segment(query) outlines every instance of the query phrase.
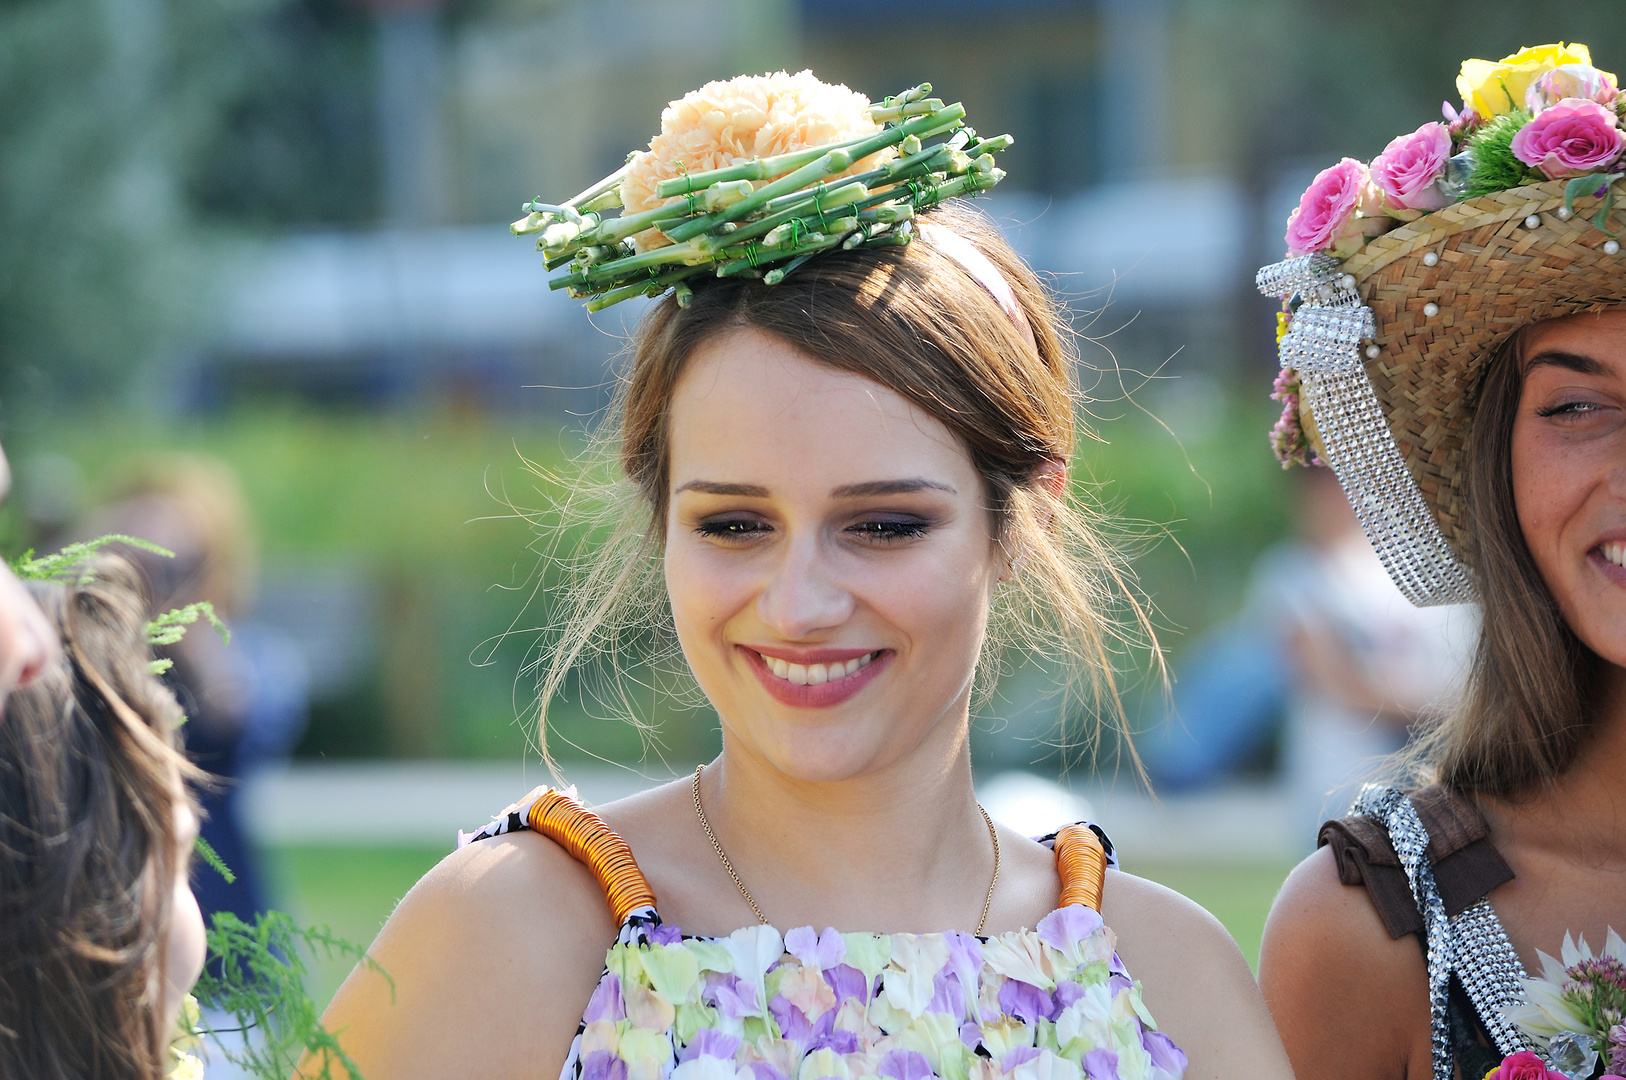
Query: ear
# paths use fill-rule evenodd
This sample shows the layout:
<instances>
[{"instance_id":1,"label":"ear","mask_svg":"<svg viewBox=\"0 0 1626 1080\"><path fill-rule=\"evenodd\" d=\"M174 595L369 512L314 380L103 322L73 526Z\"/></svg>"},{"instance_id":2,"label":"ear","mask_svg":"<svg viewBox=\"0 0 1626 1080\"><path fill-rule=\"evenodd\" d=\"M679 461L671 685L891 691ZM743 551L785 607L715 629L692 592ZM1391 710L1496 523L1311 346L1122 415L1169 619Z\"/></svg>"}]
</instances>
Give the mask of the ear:
<instances>
[{"instance_id":1,"label":"ear","mask_svg":"<svg viewBox=\"0 0 1626 1080\"><path fill-rule=\"evenodd\" d=\"M1032 483L1059 503L1064 501L1068 486L1068 474L1066 461L1058 458L1047 458L1036 467L1032 475Z\"/></svg>"}]
</instances>

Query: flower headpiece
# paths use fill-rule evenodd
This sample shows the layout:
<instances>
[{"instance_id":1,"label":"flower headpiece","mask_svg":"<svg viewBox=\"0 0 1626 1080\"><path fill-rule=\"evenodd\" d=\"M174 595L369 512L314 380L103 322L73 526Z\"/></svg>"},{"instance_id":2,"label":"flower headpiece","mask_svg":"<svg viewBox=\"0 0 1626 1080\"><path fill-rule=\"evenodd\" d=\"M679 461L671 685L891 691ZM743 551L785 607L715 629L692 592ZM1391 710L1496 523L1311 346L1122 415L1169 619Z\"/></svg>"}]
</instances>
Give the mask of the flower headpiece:
<instances>
[{"instance_id":1,"label":"flower headpiece","mask_svg":"<svg viewBox=\"0 0 1626 1080\"><path fill-rule=\"evenodd\" d=\"M1283 369L1272 394L1286 406L1271 441L1282 464L1331 464L1400 590L1420 604L1467 601L1474 597L1462 461L1474 387L1490 354L1520 325L1626 301L1626 277L1610 220L1626 169L1626 104L1614 75L1593 66L1586 45L1561 43L1523 49L1500 61L1467 60L1457 81L1464 107L1442 106L1443 118L1393 140L1368 164L1347 157L1316 176L1286 224L1287 260L1259 271L1260 290L1285 300L1277 331Z\"/></svg>"},{"instance_id":2,"label":"flower headpiece","mask_svg":"<svg viewBox=\"0 0 1626 1080\"><path fill-rule=\"evenodd\" d=\"M929 82L877 104L843 86L825 84L806 71L792 76L783 72L710 83L668 106L649 149L630 154L628 164L563 204L530 201L511 229L516 235L536 234L549 269L569 268L549 283L598 310L636 295L658 296L671 286L686 304L690 277L751 275L773 285L814 255L824 251L908 244L915 213L953 196L969 196L992 187L1005 177L992 156L1013 144L1011 135L983 138L964 124L965 107L929 97Z\"/></svg>"}]
</instances>

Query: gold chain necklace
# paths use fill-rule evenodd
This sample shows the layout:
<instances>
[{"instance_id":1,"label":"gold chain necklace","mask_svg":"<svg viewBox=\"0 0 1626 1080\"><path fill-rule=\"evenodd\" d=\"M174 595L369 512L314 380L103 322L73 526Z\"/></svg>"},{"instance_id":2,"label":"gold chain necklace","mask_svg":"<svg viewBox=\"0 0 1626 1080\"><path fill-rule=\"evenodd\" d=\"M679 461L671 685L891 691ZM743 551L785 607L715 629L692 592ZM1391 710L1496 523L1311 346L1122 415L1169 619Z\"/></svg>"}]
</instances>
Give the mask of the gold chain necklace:
<instances>
[{"instance_id":1,"label":"gold chain necklace","mask_svg":"<svg viewBox=\"0 0 1626 1080\"><path fill-rule=\"evenodd\" d=\"M704 765L696 767L692 783L692 794L695 811L704 831L728 875L761 923L768 926L769 921L752 896L731 863L708 821L702 806L700 791L700 780ZM986 810L978 802L977 807L988 829L993 848L994 860L993 874L985 897L980 918L974 933L977 937L982 935L990 909L1000 870L1000 851L996 828Z\"/></svg>"}]
</instances>

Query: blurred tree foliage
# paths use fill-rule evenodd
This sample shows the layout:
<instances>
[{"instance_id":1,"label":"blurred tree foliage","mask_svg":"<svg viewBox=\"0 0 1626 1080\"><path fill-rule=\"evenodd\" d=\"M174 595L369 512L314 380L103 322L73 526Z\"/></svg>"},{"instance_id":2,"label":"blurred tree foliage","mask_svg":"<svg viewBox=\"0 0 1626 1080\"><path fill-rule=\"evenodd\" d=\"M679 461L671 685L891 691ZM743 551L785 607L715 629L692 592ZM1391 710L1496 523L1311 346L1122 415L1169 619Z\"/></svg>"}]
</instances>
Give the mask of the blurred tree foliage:
<instances>
[{"instance_id":1,"label":"blurred tree foliage","mask_svg":"<svg viewBox=\"0 0 1626 1080\"><path fill-rule=\"evenodd\" d=\"M362 11L339 0L23 0L0 6L0 393L3 405L37 405L122 389L121 377L166 348L180 328L199 324L204 250L248 227L365 220L374 210L371 117L363 84L368 77L367 24Z\"/></svg>"}]
</instances>

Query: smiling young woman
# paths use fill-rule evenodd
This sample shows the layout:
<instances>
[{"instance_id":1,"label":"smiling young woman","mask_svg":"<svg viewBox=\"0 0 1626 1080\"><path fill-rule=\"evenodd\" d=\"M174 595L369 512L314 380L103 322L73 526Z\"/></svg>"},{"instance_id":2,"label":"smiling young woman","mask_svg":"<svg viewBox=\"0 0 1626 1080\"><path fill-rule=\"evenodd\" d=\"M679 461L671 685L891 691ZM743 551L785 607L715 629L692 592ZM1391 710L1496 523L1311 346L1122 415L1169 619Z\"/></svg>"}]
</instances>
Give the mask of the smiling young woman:
<instances>
[{"instance_id":1,"label":"smiling young woman","mask_svg":"<svg viewBox=\"0 0 1626 1080\"><path fill-rule=\"evenodd\" d=\"M1408 754L1418 787L1367 786L1348 817L1322 825L1319 850L1292 873L1273 907L1262 944L1259 978L1300 1079L1594 1077L1626 1073L1625 956L1594 959L1588 946L1624 953L1611 931L1626 929L1626 487L1626 287L1609 200L1584 210L1619 174L1598 181L1554 179L1452 202L1444 181L1431 197L1440 208L1383 233L1338 261L1318 252L1261 271L1261 287L1295 300L1281 354L1305 390L1277 431L1304 438L1334 470L1395 581L1418 604L1476 601L1482 614L1480 639L1463 698L1417 734ZM1592 79L1615 100L1614 77L1588 66L1584 46L1547 46L1465 73L1520 61L1538 116L1555 79ZM1470 138L1482 117L1472 113L1429 134L1443 149ZM1596 973L1604 995L1590 1020L1569 1009Z\"/></svg>"},{"instance_id":2,"label":"smiling young woman","mask_svg":"<svg viewBox=\"0 0 1626 1080\"><path fill-rule=\"evenodd\" d=\"M975 799L967 740L974 688L992 636L1040 644L1088 700L1111 712L1112 591L1123 570L1067 493L1075 400L1055 308L1032 272L974 215L948 207L931 211L913 243L826 253L776 283L725 277L656 303L642 325L616 410L619 465L633 496L626 519L564 597L557 645L542 679L544 702L570 670L627 629L669 636L721 722L723 753L687 778L588 814L558 792L534 792L423 879L388 921L372 952L395 986L360 970L342 988L325 1020L369 1077L536 1076L613 1080L896 1078L1289 1076L1285 1057L1240 952L1208 913L1163 888L1112 869L1104 834L1074 825L1046 846L993 824Z\"/></svg>"}]
</instances>

